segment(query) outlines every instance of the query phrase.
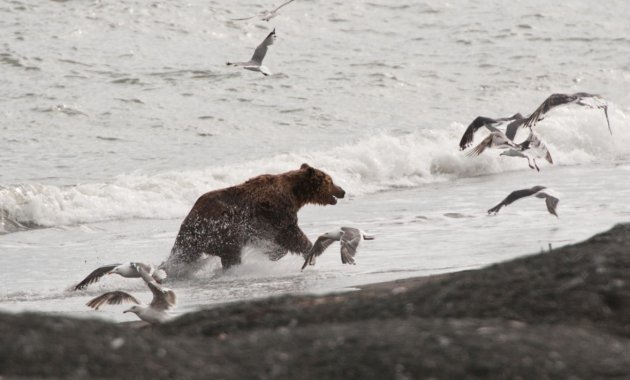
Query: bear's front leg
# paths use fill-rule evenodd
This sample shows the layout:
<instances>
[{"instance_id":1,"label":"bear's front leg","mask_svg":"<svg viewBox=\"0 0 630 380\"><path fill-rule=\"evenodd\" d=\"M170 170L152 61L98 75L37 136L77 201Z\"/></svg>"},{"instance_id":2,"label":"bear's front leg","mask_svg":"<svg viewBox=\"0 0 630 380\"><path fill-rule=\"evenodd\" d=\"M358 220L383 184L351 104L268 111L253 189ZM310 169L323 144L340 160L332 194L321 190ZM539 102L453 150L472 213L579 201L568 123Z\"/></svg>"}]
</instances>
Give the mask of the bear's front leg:
<instances>
[{"instance_id":1,"label":"bear's front leg","mask_svg":"<svg viewBox=\"0 0 630 380\"><path fill-rule=\"evenodd\" d=\"M265 253L269 256L270 260L275 261L279 260L283 257L288 253L288 250L283 247L279 246L278 245L275 249L266 251Z\"/></svg>"},{"instance_id":2,"label":"bear's front leg","mask_svg":"<svg viewBox=\"0 0 630 380\"><path fill-rule=\"evenodd\" d=\"M298 253L306 256L311 249L312 248L312 244L308 238L303 232L296 224L285 229L277 236L276 241L280 246L293 253Z\"/></svg>"}]
</instances>

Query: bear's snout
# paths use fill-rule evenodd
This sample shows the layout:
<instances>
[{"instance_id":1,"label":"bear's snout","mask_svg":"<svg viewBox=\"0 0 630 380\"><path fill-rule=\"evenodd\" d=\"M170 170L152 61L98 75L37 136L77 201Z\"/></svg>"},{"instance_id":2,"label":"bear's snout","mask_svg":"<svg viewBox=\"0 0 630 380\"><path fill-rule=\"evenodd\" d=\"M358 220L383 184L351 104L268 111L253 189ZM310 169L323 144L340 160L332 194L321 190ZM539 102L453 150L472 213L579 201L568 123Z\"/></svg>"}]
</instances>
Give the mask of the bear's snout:
<instances>
[{"instance_id":1,"label":"bear's snout","mask_svg":"<svg viewBox=\"0 0 630 380\"><path fill-rule=\"evenodd\" d=\"M335 192L334 194L336 198L344 198L345 194L345 190L342 188L338 186L335 186Z\"/></svg>"},{"instance_id":2,"label":"bear's snout","mask_svg":"<svg viewBox=\"0 0 630 380\"><path fill-rule=\"evenodd\" d=\"M340 187L333 184L333 187L332 196L330 196L330 200L329 204L334 205L337 203L337 199L339 198L343 198L345 195L345 191Z\"/></svg>"}]
</instances>

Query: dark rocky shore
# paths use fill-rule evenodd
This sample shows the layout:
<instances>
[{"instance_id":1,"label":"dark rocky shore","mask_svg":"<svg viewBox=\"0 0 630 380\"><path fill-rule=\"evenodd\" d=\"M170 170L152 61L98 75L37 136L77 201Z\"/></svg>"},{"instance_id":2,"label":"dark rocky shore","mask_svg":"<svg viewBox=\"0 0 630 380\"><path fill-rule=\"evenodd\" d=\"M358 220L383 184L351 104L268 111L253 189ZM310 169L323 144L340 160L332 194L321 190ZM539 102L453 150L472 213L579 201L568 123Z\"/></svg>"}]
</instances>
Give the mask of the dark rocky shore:
<instances>
[{"instance_id":1,"label":"dark rocky shore","mask_svg":"<svg viewBox=\"0 0 630 380\"><path fill-rule=\"evenodd\" d=\"M289 296L233 304L189 314L162 326L141 328L125 325L33 314L0 314L0 378L113 378L234 379L396 379L441 378L577 379L630 378L630 224L623 224L578 244L476 270L365 286L360 291L322 296Z\"/></svg>"}]
</instances>

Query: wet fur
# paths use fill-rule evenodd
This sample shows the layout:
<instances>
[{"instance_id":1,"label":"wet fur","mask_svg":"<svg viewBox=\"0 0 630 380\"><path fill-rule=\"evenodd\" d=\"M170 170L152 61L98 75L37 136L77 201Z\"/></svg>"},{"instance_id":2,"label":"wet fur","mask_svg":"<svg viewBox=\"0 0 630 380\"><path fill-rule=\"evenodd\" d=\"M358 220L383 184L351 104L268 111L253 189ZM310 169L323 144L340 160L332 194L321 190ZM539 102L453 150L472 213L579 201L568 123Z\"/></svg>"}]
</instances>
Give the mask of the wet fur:
<instances>
[{"instance_id":1,"label":"wet fur","mask_svg":"<svg viewBox=\"0 0 630 380\"><path fill-rule=\"evenodd\" d=\"M248 244L263 242L270 259L276 260L291 252L306 255L313 245L298 225L297 212L306 204L328 205L336 203L336 198L342 198L345 194L343 189L334 184L331 176L304 163L300 169L276 175L265 174L252 178L242 184L209 192L200 197L182 223L170 256L165 264L166 273L172 275L170 268L194 263L204 254L220 257L224 268L241 263L241 249Z\"/></svg>"}]
</instances>

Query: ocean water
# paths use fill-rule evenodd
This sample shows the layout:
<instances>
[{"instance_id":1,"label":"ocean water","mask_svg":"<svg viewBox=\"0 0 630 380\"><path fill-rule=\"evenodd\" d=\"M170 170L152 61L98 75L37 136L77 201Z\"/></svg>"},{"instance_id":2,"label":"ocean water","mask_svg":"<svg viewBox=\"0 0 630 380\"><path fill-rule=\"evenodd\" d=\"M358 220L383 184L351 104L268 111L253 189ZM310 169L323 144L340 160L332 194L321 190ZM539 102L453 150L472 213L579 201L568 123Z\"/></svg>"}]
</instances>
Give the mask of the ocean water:
<instances>
[{"instance_id":1,"label":"ocean water","mask_svg":"<svg viewBox=\"0 0 630 380\"><path fill-rule=\"evenodd\" d=\"M508 4L500 1L334 1L295 0L269 22L229 20L255 14L275 4L249 0L169 2L121 1L9 1L0 3L0 27L4 36L0 49L0 220L0 311L40 311L121 321L135 318L121 312L126 306L111 306L95 312L84 305L92 297L109 290L126 290L149 302L150 294L142 282L109 275L82 292L70 288L99 265L127 261L162 262L168 255L182 220L198 196L207 191L237 184L253 176L296 169L304 162L328 172L348 195L333 207L306 206L299 214L301 228L314 241L319 234L342 225L357 226L377 237L359 247L355 266L341 265L338 245L331 246L313 266L300 273L301 258L292 254L274 263L250 246L244 250L244 264L224 272L213 258L190 279L168 282L178 295L177 314L225 302L290 293L316 293L347 290L360 284L474 268L576 242L630 219L630 27L630 4L617 0L599 4L584 0L561 3L531 0ZM550 93L580 91L601 94L608 102L612 137L600 110L569 106L555 109L535 127L552 152L554 166L542 161L540 173L529 169L524 159L501 157L493 150L473 159L457 148L466 125L478 115L493 117L532 112ZM523 199L490 216L485 212L514 190L536 185L551 186L560 197L559 219L549 215L540 199ZM278 37L264 61L272 76L225 66L225 61L246 60L273 27Z\"/></svg>"}]
</instances>

